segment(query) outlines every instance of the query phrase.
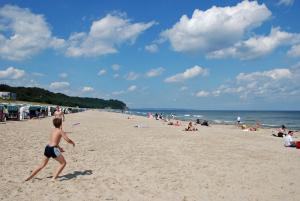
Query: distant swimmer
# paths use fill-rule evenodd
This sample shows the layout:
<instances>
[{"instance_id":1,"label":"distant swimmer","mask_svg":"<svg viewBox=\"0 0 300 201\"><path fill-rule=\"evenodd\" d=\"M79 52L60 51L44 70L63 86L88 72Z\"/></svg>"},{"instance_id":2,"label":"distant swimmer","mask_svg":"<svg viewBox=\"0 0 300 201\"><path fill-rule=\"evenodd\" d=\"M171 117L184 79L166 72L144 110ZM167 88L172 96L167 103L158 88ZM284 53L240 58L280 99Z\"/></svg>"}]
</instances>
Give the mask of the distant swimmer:
<instances>
[{"instance_id":1,"label":"distant swimmer","mask_svg":"<svg viewBox=\"0 0 300 201\"><path fill-rule=\"evenodd\" d=\"M66 165L66 161L63 155L62 156L62 152L64 152L63 148L59 146L60 141L62 137L66 141L71 144L75 147L75 144L71 139L67 137L66 133L62 130L62 119L60 118L57 118L53 119L53 124L55 128L51 134L50 136L49 143L45 148L44 153L44 157L42 162L36 169L32 171L31 175L27 178L26 177L25 181L29 181L31 179L46 166L50 158L52 158L56 160L60 165L54 173L52 180L54 180L58 178L58 176L62 171Z\"/></svg>"},{"instance_id":2,"label":"distant swimmer","mask_svg":"<svg viewBox=\"0 0 300 201\"><path fill-rule=\"evenodd\" d=\"M59 106L58 107L57 105L56 110L54 113L54 118L59 118L63 120L64 121L65 121L65 117L64 114Z\"/></svg>"}]
</instances>

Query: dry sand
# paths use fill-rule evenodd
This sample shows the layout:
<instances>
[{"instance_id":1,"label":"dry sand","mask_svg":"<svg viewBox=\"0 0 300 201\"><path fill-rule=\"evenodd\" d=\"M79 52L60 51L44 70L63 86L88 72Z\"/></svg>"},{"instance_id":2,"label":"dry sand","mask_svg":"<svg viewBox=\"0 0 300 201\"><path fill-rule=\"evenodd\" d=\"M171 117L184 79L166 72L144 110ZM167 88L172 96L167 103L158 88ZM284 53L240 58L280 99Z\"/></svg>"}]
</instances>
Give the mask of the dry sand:
<instances>
[{"instance_id":1,"label":"dry sand","mask_svg":"<svg viewBox=\"0 0 300 201\"><path fill-rule=\"evenodd\" d=\"M284 147L282 139L271 137L271 131L267 129L262 129L256 132L244 132L233 126L217 125L210 127L204 127L198 126L199 132L183 132L184 127L169 126L161 121L136 116L132 119L127 119L127 115L96 111L87 112L67 115L64 129L70 132L69 136L77 143L75 148L65 142L60 143L67 150L64 154L67 161L67 165L57 182L51 182L51 176L57 165L56 161L50 160L47 167L32 180L28 182L22 182L40 162L43 156L43 151L52 128L51 118L18 122L11 121L0 125L0 153L1 161L0 200L82 200L157 201L209 201L227 200L232 201L264 200L269 201L293 201L300 200L300 150ZM142 126L137 129L136 125Z\"/></svg>"}]
</instances>

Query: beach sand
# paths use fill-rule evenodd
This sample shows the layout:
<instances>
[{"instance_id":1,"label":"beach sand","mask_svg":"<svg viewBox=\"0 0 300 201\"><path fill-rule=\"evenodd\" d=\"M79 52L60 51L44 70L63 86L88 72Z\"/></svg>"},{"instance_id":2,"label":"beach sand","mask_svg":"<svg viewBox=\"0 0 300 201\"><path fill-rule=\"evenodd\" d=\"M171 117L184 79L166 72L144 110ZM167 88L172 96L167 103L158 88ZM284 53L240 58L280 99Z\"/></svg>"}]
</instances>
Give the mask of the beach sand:
<instances>
[{"instance_id":1,"label":"beach sand","mask_svg":"<svg viewBox=\"0 0 300 201\"><path fill-rule=\"evenodd\" d=\"M51 175L59 163L51 159L48 165L34 179L28 182L22 182L40 162L52 128L52 119L30 120L22 122L10 121L5 124L0 124L0 153L1 161L0 200L93 200L144 201L204 201L209 200L252 201L291 201L300 200L300 150L293 148L284 148L282 138L271 137L271 129L261 129L255 132L245 132L231 125L214 125L210 127L204 127L198 126L199 131L193 132L182 131L187 124L181 127L169 126L163 122L136 116L131 119L127 119L128 115L101 111L89 111L85 112L67 115L64 129L76 143L75 149L64 141L60 144L66 151L64 155L67 161L67 165L57 182L51 182Z\"/></svg>"}]
</instances>

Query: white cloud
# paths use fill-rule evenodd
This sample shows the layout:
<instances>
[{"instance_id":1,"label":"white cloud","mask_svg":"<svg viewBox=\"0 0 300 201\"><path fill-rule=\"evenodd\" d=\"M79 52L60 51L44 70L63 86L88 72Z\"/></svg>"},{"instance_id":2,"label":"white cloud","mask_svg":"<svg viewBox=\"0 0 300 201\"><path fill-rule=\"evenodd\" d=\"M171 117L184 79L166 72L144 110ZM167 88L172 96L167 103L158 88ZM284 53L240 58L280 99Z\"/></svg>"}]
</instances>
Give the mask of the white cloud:
<instances>
[{"instance_id":1,"label":"white cloud","mask_svg":"<svg viewBox=\"0 0 300 201\"><path fill-rule=\"evenodd\" d=\"M30 57L46 48L58 48L64 46L64 40L53 37L50 29L47 23L42 15L33 14L29 9L24 9L17 6L7 5L0 7L0 48L0 52L1 58L11 60L22 60Z\"/></svg>"},{"instance_id":2,"label":"white cloud","mask_svg":"<svg viewBox=\"0 0 300 201\"><path fill-rule=\"evenodd\" d=\"M12 67L9 67L5 70L0 70L0 79L15 79L13 80L19 79L25 76L25 71L23 70Z\"/></svg>"},{"instance_id":3,"label":"white cloud","mask_svg":"<svg viewBox=\"0 0 300 201\"><path fill-rule=\"evenodd\" d=\"M188 88L189 87L183 86L180 88L180 91L186 91Z\"/></svg>"},{"instance_id":4,"label":"white cloud","mask_svg":"<svg viewBox=\"0 0 300 201\"><path fill-rule=\"evenodd\" d=\"M257 36L249 38L248 40L236 43L234 46L219 50L209 53L208 56L210 58L221 58L232 57L244 59L251 59L259 57L266 55L270 53L277 48L284 45L290 45L296 43L300 41L300 34L295 34L282 31L278 28L272 28L270 34L267 36Z\"/></svg>"},{"instance_id":5,"label":"white cloud","mask_svg":"<svg viewBox=\"0 0 300 201\"><path fill-rule=\"evenodd\" d=\"M288 51L288 55L292 57L300 57L300 44L292 46L290 50Z\"/></svg>"},{"instance_id":6,"label":"white cloud","mask_svg":"<svg viewBox=\"0 0 300 201\"><path fill-rule=\"evenodd\" d=\"M106 70L105 69L101 69L98 73L98 76L102 76L102 75L106 74Z\"/></svg>"},{"instance_id":7,"label":"white cloud","mask_svg":"<svg viewBox=\"0 0 300 201\"><path fill-rule=\"evenodd\" d=\"M55 90L61 90L69 88L70 85L69 82L52 82L49 87L50 89Z\"/></svg>"},{"instance_id":8,"label":"white cloud","mask_svg":"<svg viewBox=\"0 0 300 201\"><path fill-rule=\"evenodd\" d=\"M137 86L136 85L133 85L131 86L127 89L129 92L135 91L137 88Z\"/></svg>"},{"instance_id":9,"label":"white cloud","mask_svg":"<svg viewBox=\"0 0 300 201\"><path fill-rule=\"evenodd\" d=\"M197 98L198 97L206 97L210 95L210 93L206 91L202 90L196 93Z\"/></svg>"},{"instance_id":10,"label":"white cloud","mask_svg":"<svg viewBox=\"0 0 300 201\"><path fill-rule=\"evenodd\" d=\"M70 37L68 41L68 45L66 53L67 56L74 57L87 56L85 57L94 56L98 56L115 53L118 51L117 48L120 45L127 42L133 44L138 36L156 23L154 21L147 23L133 23L128 19L123 16L108 14L103 18L92 23L90 30L88 33L83 32L79 33L73 33Z\"/></svg>"},{"instance_id":11,"label":"white cloud","mask_svg":"<svg viewBox=\"0 0 300 201\"><path fill-rule=\"evenodd\" d=\"M290 68L277 68L267 71L260 71L249 73L241 73L237 75L235 81L230 84L222 85L215 90L210 93L214 96L219 96L223 94L236 95L243 99L260 97L272 99L279 98L284 98L290 96L290 95L295 96L300 95L299 85L298 81L300 78L300 63Z\"/></svg>"},{"instance_id":12,"label":"white cloud","mask_svg":"<svg viewBox=\"0 0 300 201\"><path fill-rule=\"evenodd\" d=\"M151 53L156 53L158 50L158 46L155 44L149 44L151 45L146 45L145 48L145 50Z\"/></svg>"},{"instance_id":13,"label":"white cloud","mask_svg":"<svg viewBox=\"0 0 300 201\"><path fill-rule=\"evenodd\" d=\"M59 77L64 78L68 77L68 74L66 73L61 73L60 72Z\"/></svg>"},{"instance_id":14,"label":"white cloud","mask_svg":"<svg viewBox=\"0 0 300 201\"><path fill-rule=\"evenodd\" d=\"M286 68L281 68L283 69L274 69L269 71L257 72L250 73L246 74L247 73L241 73L236 77L237 81L254 81L263 78L270 78L274 80L284 79L287 78L291 78L292 76L292 74L290 70Z\"/></svg>"},{"instance_id":15,"label":"white cloud","mask_svg":"<svg viewBox=\"0 0 300 201\"><path fill-rule=\"evenodd\" d=\"M294 1L295 0L280 0L278 3L278 5L282 5L289 6L293 5Z\"/></svg>"},{"instance_id":16,"label":"white cloud","mask_svg":"<svg viewBox=\"0 0 300 201\"><path fill-rule=\"evenodd\" d=\"M136 85L132 85L128 87L127 90L123 90L117 91L112 92L112 95L115 96L123 95L124 94L135 91L137 88L137 86Z\"/></svg>"},{"instance_id":17,"label":"white cloud","mask_svg":"<svg viewBox=\"0 0 300 201\"><path fill-rule=\"evenodd\" d=\"M84 86L86 87L83 87L82 92L86 93L87 92L93 92L94 90L94 88L88 86Z\"/></svg>"},{"instance_id":18,"label":"white cloud","mask_svg":"<svg viewBox=\"0 0 300 201\"><path fill-rule=\"evenodd\" d=\"M260 25L271 16L271 11L263 4L260 5L257 1L243 1L232 7L218 7L214 6L206 11L196 9L190 19L184 14L179 21L171 28L162 32L161 34L162 38L169 40L174 50L178 52L196 52L201 51L208 52L226 48L231 46L241 40L247 32Z\"/></svg>"},{"instance_id":19,"label":"white cloud","mask_svg":"<svg viewBox=\"0 0 300 201\"><path fill-rule=\"evenodd\" d=\"M125 79L128 80L136 80L139 76L140 75L134 72L129 72L126 76L125 74Z\"/></svg>"},{"instance_id":20,"label":"white cloud","mask_svg":"<svg viewBox=\"0 0 300 201\"><path fill-rule=\"evenodd\" d=\"M120 75L116 73L116 74L113 75L114 78L118 78Z\"/></svg>"},{"instance_id":21,"label":"white cloud","mask_svg":"<svg viewBox=\"0 0 300 201\"><path fill-rule=\"evenodd\" d=\"M155 77L160 75L166 70L164 68L160 67L158 68L149 70L146 74L147 77Z\"/></svg>"},{"instance_id":22,"label":"white cloud","mask_svg":"<svg viewBox=\"0 0 300 201\"><path fill-rule=\"evenodd\" d=\"M118 71L119 70L121 66L118 64L114 64L110 67L115 71Z\"/></svg>"},{"instance_id":23,"label":"white cloud","mask_svg":"<svg viewBox=\"0 0 300 201\"><path fill-rule=\"evenodd\" d=\"M185 72L177 74L173 76L169 77L165 79L165 82L171 83L172 82L181 82L188 79L201 75L205 76L206 75L208 74L208 70L197 65L189 69L185 70Z\"/></svg>"}]
</instances>

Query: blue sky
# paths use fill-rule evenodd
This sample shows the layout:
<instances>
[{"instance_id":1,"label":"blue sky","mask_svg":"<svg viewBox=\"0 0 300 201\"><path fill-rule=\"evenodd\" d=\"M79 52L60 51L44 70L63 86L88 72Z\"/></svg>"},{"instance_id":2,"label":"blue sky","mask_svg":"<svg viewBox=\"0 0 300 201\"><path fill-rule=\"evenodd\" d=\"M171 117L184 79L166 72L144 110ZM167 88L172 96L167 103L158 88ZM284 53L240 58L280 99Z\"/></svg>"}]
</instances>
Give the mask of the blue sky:
<instances>
[{"instance_id":1,"label":"blue sky","mask_svg":"<svg viewBox=\"0 0 300 201\"><path fill-rule=\"evenodd\" d=\"M200 109L239 109L262 110L300 110L300 78L300 24L298 24L300 3L292 0L240 1L200 1L188 0L140 1L136 0L126 1L117 0L109 1L72 1L0 0L0 82L16 86L35 86L45 88L51 91L65 93L69 95L123 100L130 108L177 108Z\"/></svg>"}]
</instances>

